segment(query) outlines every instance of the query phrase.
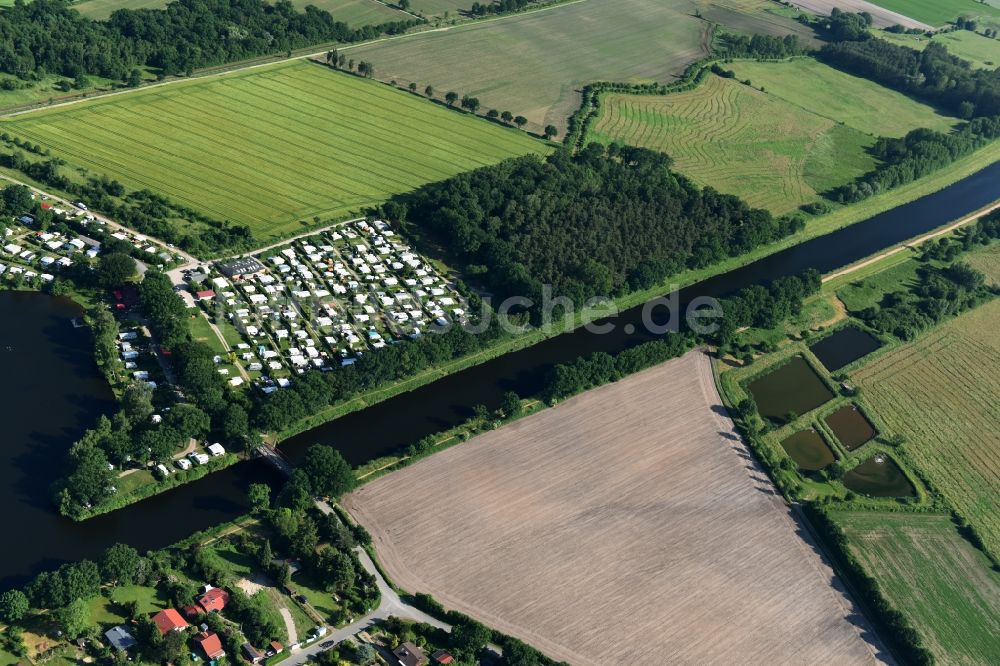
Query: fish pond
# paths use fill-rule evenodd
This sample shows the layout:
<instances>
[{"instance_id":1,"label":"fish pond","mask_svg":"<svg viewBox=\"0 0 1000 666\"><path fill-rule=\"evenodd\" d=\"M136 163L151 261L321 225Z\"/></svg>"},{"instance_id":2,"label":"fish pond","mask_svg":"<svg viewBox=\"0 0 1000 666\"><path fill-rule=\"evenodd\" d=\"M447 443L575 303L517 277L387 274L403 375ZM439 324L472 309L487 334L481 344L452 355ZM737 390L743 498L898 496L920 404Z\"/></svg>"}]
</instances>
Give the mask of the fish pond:
<instances>
[{"instance_id":1,"label":"fish pond","mask_svg":"<svg viewBox=\"0 0 1000 666\"><path fill-rule=\"evenodd\" d=\"M854 492L874 497L912 497L916 495L915 489L898 465L888 456L884 454L877 454L843 475L843 483L848 489Z\"/></svg>"},{"instance_id":2,"label":"fish pond","mask_svg":"<svg viewBox=\"0 0 1000 666\"><path fill-rule=\"evenodd\" d=\"M810 350L830 372L834 372L873 352L881 347L880 341L867 332L855 326L848 326L840 329L810 346Z\"/></svg>"},{"instance_id":3,"label":"fish pond","mask_svg":"<svg viewBox=\"0 0 1000 666\"><path fill-rule=\"evenodd\" d=\"M814 430L807 430L795 433L782 441L781 446L801 469L807 471L820 471L835 461L835 456L820 434Z\"/></svg>"},{"instance_id":4,"label":"fish pond","mask_svg":"<svg viewBox=\"0 0 1000 666\"><path fill-rule=\"evenodd\" d=\"M875 428L864 414L855 405L846 405L826 417L824 421L844 447L852 451L860 447L874 438L876 434Z\"/></svg>"},{"instance_id":5,"label":"fish pond","mask_svg":"<svg viewBox=\"0 0 1000 666\"><path fill-rule=\"evenodd\" d=\"M801 415L818 407L832 399L834 395L809 363L801 356L795 356L787 363L750 383L747 388L753 397L762 416L776 422L788 421L790 415Z\"/></svg>"}]
</instances>

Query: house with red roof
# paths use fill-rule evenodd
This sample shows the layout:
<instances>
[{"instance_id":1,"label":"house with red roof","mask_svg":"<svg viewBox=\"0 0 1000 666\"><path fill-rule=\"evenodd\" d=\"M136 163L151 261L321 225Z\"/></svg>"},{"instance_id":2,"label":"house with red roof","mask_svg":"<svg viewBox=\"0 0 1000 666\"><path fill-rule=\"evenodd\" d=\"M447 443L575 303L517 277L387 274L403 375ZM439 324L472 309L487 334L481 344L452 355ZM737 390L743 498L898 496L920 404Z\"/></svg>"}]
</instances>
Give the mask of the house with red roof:
<instances>
[{"instance_id":1,"label":"house with red roof","mask_svg":"<svg viewBox=\"0 0 1000 666\"><path fill-rule=\"evenodd\" d=\"M177 610L172 608L167 608L155 614L152 619L163 636L172 631L180 631L186 629L189 625Z\"/></svg>"},{"instance_id":2,"label":"house with red roof","mask_svg":"<svg viewBox=\"0 0 1000 666\"><path fill-rule=\"evenodd\" d=\"M230 596L226 590L214 587L209 589L197 599L197 604L202 608L204 613L217 612L222 611L228 603Z\"/></svg>"},{"instance_id":3,"label":"house with red roof","mask_svg":"<svg viewBox=\"0 0 1000 666\"><path fill-rule=\"evenodd\" d=\"M195 292L195 300L199 301L206 300L215 299L216 293L212 290L203 290Z\"/></svg>"},{"instance_id":4,"label":"house with red roof","mask_svg":"<svg viewBox=\"0 0 1000 666\"><path fill-rule=\"evenodd\" d=\"M204 631L194 639L209 661L223 657L225 653L222 646L220 637L216 633L209 631Z\"/></svg>"}]
</instances>

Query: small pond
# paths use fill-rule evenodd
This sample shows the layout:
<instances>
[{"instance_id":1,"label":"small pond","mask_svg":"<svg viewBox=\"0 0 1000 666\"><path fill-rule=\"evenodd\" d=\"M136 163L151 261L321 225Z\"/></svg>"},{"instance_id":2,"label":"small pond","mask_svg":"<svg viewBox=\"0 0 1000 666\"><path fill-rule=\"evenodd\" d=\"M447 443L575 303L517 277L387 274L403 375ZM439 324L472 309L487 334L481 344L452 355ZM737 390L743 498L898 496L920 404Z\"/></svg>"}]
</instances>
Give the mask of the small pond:
<instances>
[{"instance_id":1,"label":"small pond","mask_svg":"<svg viewBox=\"0 0 1000 666\"><path fill-rule=\"evenodd\" d=\"M857 493L875 497L911 497L916 495L915 489L897 464L888 456L884 454L877 454L843 475L843 483L848 489Z\"/></svg>"},{"instance_id":2,"label":"small pond","mask_svg":"<svg viewBox=\"0 0 1000 666\"><path fill-rule=\"evenodd\" d=\"M872 440L876 436L876 431L866 416L855 405L846 405L825 418L825 422L845 448L852 451Z\"/></svg>"},{"instance_id":3,"label":"small pond","mask_svg":"<svg viewBox=\"0 0 1000 666\"><path fill-rule=\"evenodd\" d=\"M874 337L865 331L855 326L847 326L822 339L809 347L811 351L829 371L834 372L873 352L881 347L881 343Z\"/></svg>"},{"instance_id":4,"label":"small pond","mask_svg":"<svg viewBox=\"0 0 1000 666\"><path fill-rule=\"evenodd\" d=\"M774 421L785 421L790 412L801 415L829 401L834 395L807 361L802 356L794 356L790 362L750 383L748 389L755 401L762 416Z\"/></svg>"},{"instance_id":5,"label":"small pond","mask_svg":"<svg viewBox=\"0 0 1000 666\"><path fill-rule=\"evenodd\" d=\"M835 456L820 434L814 430L807 430L795 433L782 441L781 445L788 454L803 471L820 471L835 461Z\"/></svg>"}]
</instances>

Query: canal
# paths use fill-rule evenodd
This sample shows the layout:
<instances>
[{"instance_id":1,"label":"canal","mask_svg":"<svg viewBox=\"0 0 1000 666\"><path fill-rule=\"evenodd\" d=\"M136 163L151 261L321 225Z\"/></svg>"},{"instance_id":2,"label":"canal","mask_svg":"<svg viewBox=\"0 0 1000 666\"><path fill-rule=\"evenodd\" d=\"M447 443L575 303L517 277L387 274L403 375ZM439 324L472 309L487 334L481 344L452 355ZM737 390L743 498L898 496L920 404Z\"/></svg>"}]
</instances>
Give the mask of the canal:
<instances>
[{"instance_id":1,"label":"canal","mask_svg":"<svg viewBox=\"0 0 1000 666\"><path fill-rule=\"evenodd\" d=\"M38 370L25 359L22 371L7 375L0 393L0 412L7 428L5 449L32 451L37 461L16 471L5 470L1 483L8 499L7 513L30 511L30 516L13 528L25 537L0 555L0 588L19 583L35 572L62 562L97 556L105 547L120 541L144 550L166 546L195 532L246 512L244 490L251 481L275 481L275 473L261 460L242 463L133 506L78 524L55 517L44 501L44 492L69 443L106 408L107 389L94 388L95 393L64 389L66 371L94 379L97 370L77 359L71 367L52 368L48 386L27 377ZM504 392L513 390L524 396L538 391L550 366L596 351L615 352L646 340L640 307L617 316L613 332L599 335L580 329L479 365L303 433L282 444L282 449L293 462L300 459L309 444L320 443L337 447L354 465L382 455L467 419L476 404L497 407ZM825 274L969 214L1000 198L1000 161L942 190L841 230L801 244L682 290L679 301L686 302L697 295L720 296L749 285L814 268ZM0 350L15 329L24 325L26 315L14 304L0 311ZM50 355L65 362L68 352L38 350L51 340L40 336L21 353ZM86 334L73 341L72 354L90 353ZM6 405L16 393L23 393L26 407L22 412ZM70 324L50 322L50 330Z\"/></svg>"}]
</instances>

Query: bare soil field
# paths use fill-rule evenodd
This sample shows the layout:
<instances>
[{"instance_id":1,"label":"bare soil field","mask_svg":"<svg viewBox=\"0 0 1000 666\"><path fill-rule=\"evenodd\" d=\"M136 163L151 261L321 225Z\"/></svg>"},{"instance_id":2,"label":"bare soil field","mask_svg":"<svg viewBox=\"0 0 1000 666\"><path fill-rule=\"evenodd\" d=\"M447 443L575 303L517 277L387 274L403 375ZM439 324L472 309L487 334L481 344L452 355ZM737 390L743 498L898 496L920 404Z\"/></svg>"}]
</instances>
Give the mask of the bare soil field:
<instances>
[{"instance_id":1,"label":"bare soil field","mask_svg":"<svg viewBox=\"0 0 1000 666\"><path fill-rule=\"evenodd\" d=\"M933 30L933 27L898 13L891 11L865 0L789 0L795 5L809 12L823 16L828 16L835 7L848 12L867 12L871 14L877 27L883 28L895 25L901 25L907 28L918 28L924 30Z\"/></svg>"},{"instance_id":2,"label":"bare soil field","mask_svg":"<svg viewBox=\"0 0 1000 666\"><path fill-rule=\"evenodd\" d=\"M428 592L444 604L532 644L554 658L581 665L632 664L866 664L888 659L871 642L871 632L763 472L752 461L720 404L707 356L696 352L598 389L447 450L365 485L344 499L345 508L372 533L380 559L394 582L410 592Z\"/></svg>"}]
</instances>

